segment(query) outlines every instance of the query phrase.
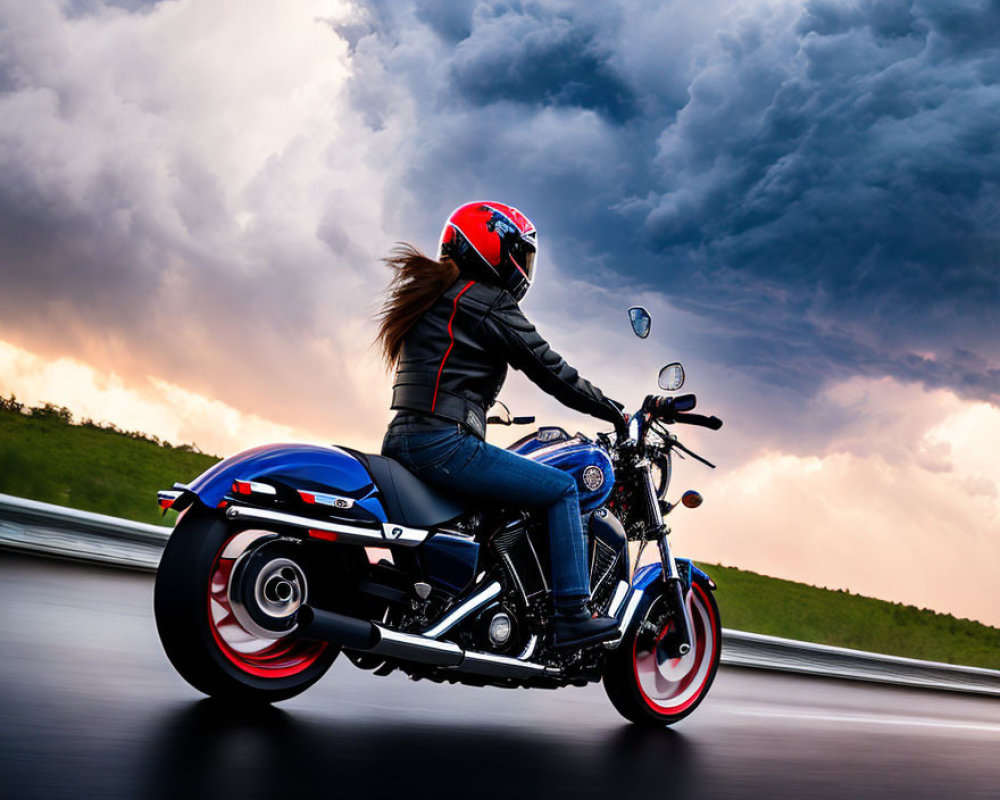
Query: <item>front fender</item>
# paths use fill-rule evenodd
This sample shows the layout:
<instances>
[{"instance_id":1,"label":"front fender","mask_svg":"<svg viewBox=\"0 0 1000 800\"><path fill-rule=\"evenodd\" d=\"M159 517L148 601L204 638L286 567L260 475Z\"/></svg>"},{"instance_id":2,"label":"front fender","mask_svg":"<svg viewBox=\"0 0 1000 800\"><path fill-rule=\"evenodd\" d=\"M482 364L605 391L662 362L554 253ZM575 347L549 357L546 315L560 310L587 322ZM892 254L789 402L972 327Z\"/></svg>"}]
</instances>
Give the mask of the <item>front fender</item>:
<instances>
[{"instance_id":1,"label":"front fender","mask_svg":"<svg viewBox=\"0 0 1000 800\"><path fill-rule=\"evenodd\" d=\"M632 591L620 615L620 629L622 638L617 641L627 640L635 627L645 616L653 600L660 596L664 588L662 564L657 562L640 567L634 574L632 582ZM710 588L715 591L716 585L708 575L697 567L688 559L674 559L686 587L690 587L691 581L698 578Z\"/></svg>"},{"instance_id":2,"label":"front fender","mask_svg":"<svg viewBox=\"0 0 1000 800\"><path fill-rule=\"evenodd\" d=\"M633 589L644 592L656 581L662 578L663 574L662 563L647 564L636 571L632 580ZM675 558L675 562L686 587L690 587L691 581L696 577L700 578L713 591L718 588L709 575L695 565L690 559L680 558Z\"/></svg>"},{"instance_id":3,"label":"front fender","mask_svg":"<svg viewBox=\"0 0 1000 800\"><path fill-rule=\"evenodd\" d=\"M187 486L182 487L186 506L196 498L207 507L216 508L231 492L235 481L265 481L291 490L333 494L352 498L357 509L370 519L386 523L387 517L379 498L374 482L362 463L345 450L332 446L320 446L308 444L273 444L250 449L222 460L200 475Z\"/></svg>"}]
</instances>

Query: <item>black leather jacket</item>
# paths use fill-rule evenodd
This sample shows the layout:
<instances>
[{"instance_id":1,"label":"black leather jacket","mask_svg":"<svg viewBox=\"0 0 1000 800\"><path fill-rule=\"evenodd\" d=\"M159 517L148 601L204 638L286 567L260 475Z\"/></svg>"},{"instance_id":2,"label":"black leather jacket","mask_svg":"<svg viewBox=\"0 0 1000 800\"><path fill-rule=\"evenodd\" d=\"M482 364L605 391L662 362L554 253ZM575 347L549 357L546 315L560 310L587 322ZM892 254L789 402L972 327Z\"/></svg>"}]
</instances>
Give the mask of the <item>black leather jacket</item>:
<instances>
[{"instance_id":1,"label":"black leather jacket","mask_svg":"<svg viewBox=\"0 0 1000 800\"><path fill-rule=\"evenodd\" d=\"M404 337L393 387L392 409L460 423L481 437L485 434L486 410L493 404L505 381L508 365L524 372L535 384L570 408L615 423L622 420L620 411L600 390L583 378L554 351L526 318L511 294L497 287L461 278L446 291Z\"/></svg>"}]
</instances>

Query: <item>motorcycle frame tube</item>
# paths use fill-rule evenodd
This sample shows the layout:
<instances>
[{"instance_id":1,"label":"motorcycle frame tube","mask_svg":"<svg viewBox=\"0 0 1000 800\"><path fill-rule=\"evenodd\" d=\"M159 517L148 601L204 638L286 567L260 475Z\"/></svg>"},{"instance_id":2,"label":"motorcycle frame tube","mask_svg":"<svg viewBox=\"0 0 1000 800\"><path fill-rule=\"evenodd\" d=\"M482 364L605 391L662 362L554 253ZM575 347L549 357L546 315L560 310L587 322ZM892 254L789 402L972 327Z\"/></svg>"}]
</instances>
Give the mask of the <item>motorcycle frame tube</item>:
<instances>
[{"instance_id":1,"label":"motorcycle frame tube","mask_svg":"<svg viewBox=\"0 0 1000 800\"><path fill-rule=\"evenodd\" d=\"M437 639L471 614L499 595L502 587L498 582L494 581L458 605L443 617L439 621L422 632L422 635L433 639Z\"/></svg>"}]
</instances>

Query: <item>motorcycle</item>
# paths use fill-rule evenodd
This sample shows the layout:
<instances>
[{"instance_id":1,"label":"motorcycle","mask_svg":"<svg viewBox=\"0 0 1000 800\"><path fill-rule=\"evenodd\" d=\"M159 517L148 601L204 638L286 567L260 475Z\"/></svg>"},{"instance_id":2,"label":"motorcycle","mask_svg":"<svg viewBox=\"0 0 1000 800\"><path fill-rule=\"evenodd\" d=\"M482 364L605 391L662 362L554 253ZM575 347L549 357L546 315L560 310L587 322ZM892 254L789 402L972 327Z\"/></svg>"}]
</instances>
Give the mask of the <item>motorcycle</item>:
<instances>
[{"instance_id":1,"label":"motorcycle","mask_svg":"<svg viewBox=\"0 0 1000 800\"><path fill-rule=\"evenodd\" d=\"M713 465L682 444L668 426L685 423L718 430L722 420L693 413L695 395L647 396L625 429L590 437L544 426L509 446L516 453L570 473L577 479L589 555L592 612L613 616L619 623L611 641L573 648L553 648L548 540L544 513L448 496L426 484L393 459L334 446L270 445L251 449L219 462L189 484L158 493L160 507L180 512L157 571L153 604L158 632L169 661L192 686L209 695L240 702L275 702L297 695L318 681L341 652L356 666L384 676L398 669L412 678L483 686L555 688L601 681L612 704L626 718L639 725L671 725L693 712L710 690L720 658L721 627L713 580L689 560L672 555L664 518L678 506L698 507L702 496L690 490L675 504L666 500L675 455ZM683 366L675 362L660 370L659 388L676 392L684 382ZM658 562L632 568L651 541L658 547ZM489 420L496 424L530 424L535 418L513 418L505 411ZM629 542L638 542L639 555L630 558Z\"/></svg>"}]
</instances>

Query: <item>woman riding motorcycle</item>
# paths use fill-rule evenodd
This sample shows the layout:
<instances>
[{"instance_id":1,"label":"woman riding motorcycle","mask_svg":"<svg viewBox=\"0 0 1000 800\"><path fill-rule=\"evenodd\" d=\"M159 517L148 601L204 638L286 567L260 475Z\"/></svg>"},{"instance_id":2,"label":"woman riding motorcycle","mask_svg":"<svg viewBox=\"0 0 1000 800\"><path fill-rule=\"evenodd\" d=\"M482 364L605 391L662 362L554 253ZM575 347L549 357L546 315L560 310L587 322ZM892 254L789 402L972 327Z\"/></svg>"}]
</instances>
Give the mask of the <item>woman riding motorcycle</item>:
<instances>
[{"instance_id":1,"label":"woman riding motorcycle","mask_svg":"<svg viewBox=\"0 0 1000 800\"><path fill-rule=\"evenodd\" d=\"M474 202L459 207L449 217L442 231L438 261L428 258L409 245L400 246L386 261L395 271L380 317L378 339L389 366L396 368L391 408L397 412L384 439L382 453L398 460L430 484L449 491L503 502L547 508L555 605L554 645L563 647L613 638L617 621L608 617L592 618L586 604L589 597L588 565L575 478L567 473L485 443L486 411L495 401L504 382L508 365L524 372L534 383L569 407L620 426L625 423L619 405L582 377L548 346L518 306L532 282L538 237L533 223L512 206L493 202Z\"/></svg>"}]
</instances>

